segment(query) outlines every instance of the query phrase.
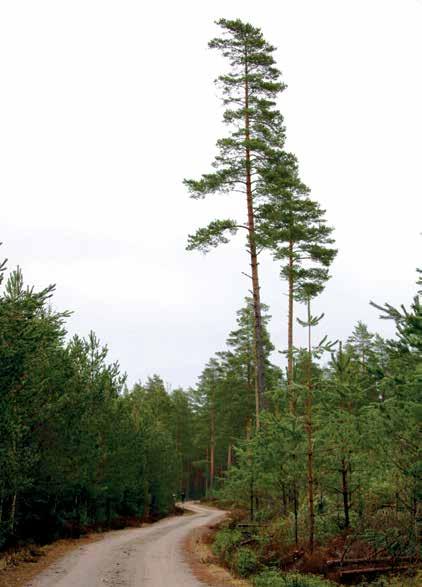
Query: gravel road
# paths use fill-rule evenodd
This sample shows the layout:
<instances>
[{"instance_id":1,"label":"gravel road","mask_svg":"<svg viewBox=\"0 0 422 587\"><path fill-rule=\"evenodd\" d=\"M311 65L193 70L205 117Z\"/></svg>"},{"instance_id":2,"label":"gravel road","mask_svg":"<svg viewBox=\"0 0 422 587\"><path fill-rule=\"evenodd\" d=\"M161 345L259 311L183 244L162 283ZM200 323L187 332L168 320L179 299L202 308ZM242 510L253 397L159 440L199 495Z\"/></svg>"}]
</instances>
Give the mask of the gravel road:
<instances>
[{"instance_id":1,"label":"gravel road","mask_svg":"<svg viewBox=\"0 0 422 587\"><path fill-rule=\"evenodd\" d=\"M190 502L185 505L195 514L165 519L151 526L110 532L100 541L82 546L58 561L28 583L25 587L119 587L199 587L204 585L193 576L188 565L184 561L182 543L191 531L204 525L214 523L225 514L219 510L206 508Z\"/></svg>"}]
</instances>

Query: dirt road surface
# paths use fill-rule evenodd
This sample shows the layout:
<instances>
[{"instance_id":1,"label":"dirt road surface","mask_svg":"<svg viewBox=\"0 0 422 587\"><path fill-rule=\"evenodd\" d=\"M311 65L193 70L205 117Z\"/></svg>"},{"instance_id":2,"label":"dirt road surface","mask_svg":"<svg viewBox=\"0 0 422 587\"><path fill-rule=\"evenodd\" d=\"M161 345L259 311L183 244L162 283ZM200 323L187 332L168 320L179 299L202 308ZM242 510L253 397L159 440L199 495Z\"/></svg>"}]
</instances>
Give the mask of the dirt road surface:
<instances>
[{"instance_id":1,"label":"dirt road surface","mask_svg":"<svg viewBox=\"0 0 422 587\"><path fill-rule=\"evenodd\" d=\"M185 505L195 514L169 518L147 527L123 530L109 533L103 540L82 546L58 561L28 583L25 587L199 587L205 585L193 576L189 567L184 560L183 543L191 531L204 525L213 524L223 517L224 513L219 510L208 508L190 502Z\"/></svg>"}]
</instances>

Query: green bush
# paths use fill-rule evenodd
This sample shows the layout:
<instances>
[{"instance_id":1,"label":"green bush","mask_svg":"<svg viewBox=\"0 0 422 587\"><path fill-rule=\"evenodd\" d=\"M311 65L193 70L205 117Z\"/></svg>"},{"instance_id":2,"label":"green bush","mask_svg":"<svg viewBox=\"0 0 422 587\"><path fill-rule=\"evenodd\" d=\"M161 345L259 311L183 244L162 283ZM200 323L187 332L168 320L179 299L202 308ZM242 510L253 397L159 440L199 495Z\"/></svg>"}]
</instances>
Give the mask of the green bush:
<instances>
[{"instance_id":1,"label":"green bush","mask_svg":"<svg viewBox=\"0 0 422 587\"><path fill-rule=\"evenodd\" d=\"M238 530L233 529L223 529L217 532L213 544L212 549L215 555L219 557L222 561L226 562L230 562L231 554L236 545L240 543L242 539L242 533Z\"/></svg>"},{"instance_id":2,"label":"green bush","mask_svg":"<svg viewBox=\"0 0 422 587\"><path fill-rule=\"evenodd\" d=\"M254 578L253 586L258 587L330 587L334 585L332 582L325 580L320 577L314 575L293 573L281 574L275 571L265 571Z\"/></svg>"},{"instance_id":3,"label":"green bush","mask_svg":"<svg viewBox=\"0 0 422 587\"><path fill-rule=\"evenodd\" d=\"M246 577L252 574L257 569L258 563L258 559L256 553L252 549L245 547L241 547L236 553L234 560L234 569L237 574L242 577Z\"/></svg>"}]
</instances>

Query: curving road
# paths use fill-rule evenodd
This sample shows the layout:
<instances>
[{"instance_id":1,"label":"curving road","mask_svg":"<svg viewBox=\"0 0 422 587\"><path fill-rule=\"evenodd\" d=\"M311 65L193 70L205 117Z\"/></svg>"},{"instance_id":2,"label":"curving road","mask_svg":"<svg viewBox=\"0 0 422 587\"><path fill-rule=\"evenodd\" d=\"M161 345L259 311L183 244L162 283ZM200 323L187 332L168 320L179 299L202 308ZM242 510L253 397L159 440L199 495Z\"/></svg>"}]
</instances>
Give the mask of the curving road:
<instances>
[{"instance_id":1,"label":"curving road","mask_svg":"<svg viewBox=\"0 0 422 587\"><path fill-rule=\"evenodd\" d=\"M191 531L204 525L214 523L225 514L219 510L208 508L190 502L185 505L195 514L168 518L148 527L122 530L108 533L104 539L81 547L58 561L28 583L26 587L183 587L200 587L204 585L193 576L188 565L184 561L182 544Z\"/></svg>"}]
</instances>

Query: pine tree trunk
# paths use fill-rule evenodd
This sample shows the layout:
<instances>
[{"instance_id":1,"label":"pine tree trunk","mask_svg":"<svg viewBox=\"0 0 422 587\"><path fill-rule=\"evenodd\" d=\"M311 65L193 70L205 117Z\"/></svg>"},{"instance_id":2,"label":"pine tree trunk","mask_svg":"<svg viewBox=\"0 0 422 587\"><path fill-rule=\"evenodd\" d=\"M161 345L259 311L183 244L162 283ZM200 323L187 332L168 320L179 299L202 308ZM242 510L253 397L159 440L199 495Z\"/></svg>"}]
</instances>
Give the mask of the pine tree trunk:
<instances>
[{"instance_id":1,"label":"pine tree trunk","mask_svg":"<svg viewBox=\"0 0 422 587\"><path fill-rule=\"evenodd\" d=\"M341 462L342 466L341 470L342 480L342 494L343 498L344 520L344 524L345 528L350 528L350 515L349 508L350 510L349 497L349 492L347 474L347 465L346 461L343 457Z\"/></svg>"},{"instance_id":2,"label":"pine tree trunk","mask_svg":"<svg viewBox=\"0 0 422 587\"><path fill-rule=\"evenodd\" d=\"M108 498L106 500L106 513L107 525L109 526L111 522L111 500L112 499Z\"/></svg>"},{"instance_id":3,"label":"pine tree trunk","mask_svg":"<svg viewBox=\"0 0 422 587\"><path fill-rule=\"evenodd\" d=\"M307 462L308 497L309 531L309 548L312 553L314 546L315 523L314 500L314 471L313 460L314 456L313 451L313 436L312 413L312 397L313 393L312 382L312 361L311 330L311 323L310 300L308 300L308 355L307 378L307 390L308 388L306 403L306 420L307 442L308 455Z\"/></svg>"},{"instance_id":4,"label":"pine tree trunk","mask_svg":"<svg viewBox=\"0 0 422 587\"><path fill-rule=\"evenodd\" d=\"M351 503L352 505L352 487L353 483L352 474L352 466L350 458L349 457L348 466L348 498L349 508Z\"/></svg>"},{"instance_id":5,"label":"pine tree trunk","mask_svg":"<svg viewBox=\"0 0 422 587\"><path fill-rule=\"evenodd\" d=\"M17 502L17 493L15 492L12 499L11 509L9 525L11 533L13 534L15 525L16 506Z\"/></svg>"},{"instance_id":6,"label":"pine tree trunk","mask_svg":"<svg viewBox=\"0 0 422 587\"><path fill-rule=\"evenodd\" d=\"M293 323L294 316L293 293L294 282L293 275L293 242L289 241L289 263L288 286L288 366L287 370L288 386L290 410L293 415L295 415L296 409L296 399L293 395L293 391L292 387L293 381Z\"/></svg>"},{"instance_id":7,"label":"pine tree trunk","mask_svg":"<svg viewBox=\"0 0 422 587\"><path fill-rule=\"evenodd\" d=\"M415 490L414 495L415 499L414 506L414 531L416 544L420 544L422 537L422 529L421 525L422 515L422 506L421 501L418 497L418 488L415 482ZM421 556L420 553L420 549L417 549L416 553L417 561L420 561Z\"/></svg>"},{"instance_id":8,"label":"pine tree trunk","mask_svg":"<svg viewBox=\"0 0 422 587\"><path fill-rule=\"evenodd\" d=\"M294 445L291 456L293 463L294 470L294 474L292 482L293 497L294 513L294 524L295 544L298 545L298 494L297 471L297 462L296 445ZM296 417L293 421L293 428L296 432Z\"/></svg>"},{"instance_id":9,"label":"pine tree trunk","mask_svg":"<svg viewBox=\"0 0 422 587\"><path fill-rule=\"evenodd\" d=\"M282 515L285 516L287 515L287 502L286 487L284 483L282 485L282 507L283 505Z\"/></svg>"},{"instance_id":10,"label":"pine tree trunk","mask_svg":"<svg viewBox=\"0 0 422 587\"><path fill-rule=\"evenodd\" d=\"M211 410L211 428L210 449L210 489L213 489L215 473L215 406L213 400L213 404Z\"/></svg>"},{"instance_id":11,"label":"pine tree trunk","mask_svg":"<svg viewBox=\"0 0 422 587\"><path fill-rule=\"evenodd\" d=\"M295 543L297 546L299 541L298 538L298 495L297 484L296 479L293 484L293 493L294 515L294 529L295 539Z\"/></svg>"},{"instance_id":12,"label":"pine tree trunk","mask_svg":"<svg viewBox=\"0 0 422 587\"><path fill-rule=\"evenodd\" d=\"M250 520L253 521L254 519L254 497L255 499L254 490L254 474L253 459L250 448L248 445L248 462L250 469L249 495L250 501ZM249 441L251 437L251 422L248 420L246 430L246 440Z\"/></svg>"},{"instance_id":13,"label":"pine tree trunk","mask_svg":"<svg viewBox=\"0 0 422 587\"><path fill-rule=\"evenodd\" d=\"M250 257L254 318L255 367L255 391L256 413L256 428L259 429L260 419L259 420L260 412L265 405L265 398L264 394L265 390L264 355L263 345L261 308L259 278L258 273L258 263L255 236L255 221L253 203L252 178L251 155L249 144L250 136L249 97L248 70L246 62L245 69L245 115L244 119L245 127L245 139L246 143L245 152L246 170L246 190L248 225L248 240Z\"/></svg>"},{"instance_id":14,"label":"pine tree trunk","mask_svg":"<svg viewBox=\"0 0 422 587\"><path fill-rule=\"evenodd\" d=\"M227 453L227 468L228 470L231 468L232 464L232 445L233 444L229 443Z\"/></svg>"},{"instance_id":15,"label":"pine tree trunk","mask_svg":"<svg viewBox=\"0 0 422 587\"><path fill-rule=\"evenodd\" d=\"M208 495L209 489L210 474L210 470L209 449L207 445L206 452L206 462L208 466L208 473L205 477L205 494Z\"/></svg>"},{"instance_id":16,"label":"pine tree trunk","mask_svg":"<svg viewBox=\"0 0 422 587\"><path fill-rule=\"evenodd\" d=\"M250 520L253 521L254 519L254 486L253 477L251 474L250 485Z\"/></svg>"}]
</instances>

